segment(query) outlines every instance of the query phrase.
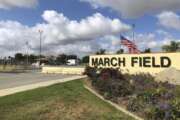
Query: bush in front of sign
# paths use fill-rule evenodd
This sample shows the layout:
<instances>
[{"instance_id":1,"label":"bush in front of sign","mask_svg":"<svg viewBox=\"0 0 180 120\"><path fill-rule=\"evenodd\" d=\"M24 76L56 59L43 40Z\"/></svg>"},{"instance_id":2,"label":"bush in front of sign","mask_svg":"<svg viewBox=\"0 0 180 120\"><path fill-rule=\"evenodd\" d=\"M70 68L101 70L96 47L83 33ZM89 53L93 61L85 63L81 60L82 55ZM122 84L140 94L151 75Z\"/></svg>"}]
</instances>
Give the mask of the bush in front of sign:
<instances>
[{"instance_id":1,"label":"bush in front of sign","mask_svg":"<svg viewBox=\"0 0 180 120\"><path fill-rule=\"evenodd\" d=\"M97 77L97 69L96 68L87 66L85 69L85 72L82 74L86 75L92 79L98 78Z\"/></svg>"},{"instance_id":2,"label":"bush in front of sign","mask_svg":"<svg viewBox=\"0 0 180 120\"><path fill-rule=\"evenodd\" d=\"M123 74L117 69L108 68L102 69L92 68L88 68L87 70L86 68L86 73L93 84L92 84L95 89L102 95L107 99L124 106L130 111L134 112L138 115L148 120L176 120L180 119L180 86L173 85L168 83L169 82L156 82L154 78L154 77L149 74L140 73L135 75Z\"/></svg>"},{"instance_id":3,"label":"bush in front of sign","mask_svg":"<svg viewBox=\"0 0 180 120\"><path fill-rule=\"evenodd\" d=\"M177 98L173 100L172 99L171 103L173 110L172 112L173 114L174 119L179 118L180 118L180 99Z\"/></svg>"},{"instance_id":4,"label":"bush in front of sign","mask_svg":"<svg viewBox=\"0 0 180 120\"><path fill-rule=\"evenodd\" d=\"M128 110L132 112L138 112L145 108L145 103L141 100L136 97L133 97L129 99L127 106L127 110Z\"/></svg>"},{"instance_id":5,"label":"bush in front of sign","mask_svg":"<svg viewBox=\"0 0 180 120\"><path fill-rule=\"evenodd\" d=\"M167 82L161 82L159 83L155 81L149 77L145 79L144 78L145 78L144 74L139 74L138 77L136 76L133 85L134 83L135 87L133 95L137 96L135 98L131 96L127 103L127 109L130 111L135 112L141 116L149 120L177 120L179 117L180 119L180 112L178 109L180 106L177 101L180 103L180 98L179 93L176 92L178 87ZM176 102L171 102L178 98L179 98ZM178 103L174 105L173 106L174 103ZM134 76L133 74L132 78Z\"/></svg>"},{"instance_id":6,"label":"bush in front of sign","mask_svg":"<svg viewBox=\"0 0 180 120\"><path fill-rule=\"evenodd\" d=\"M107 99L113 99L111 100L116 101L118 97L123 97L127 96L131 94L133 90L133 86L131 85L129 80L125 78L125 76L117 69L109 68L97 70L97 68L95 71L95 68L87 67L85 70L86 75L88 75L88 76L92 82L92 84L100 94L105 95L103 96ZM98 70L99 72L99 73L97 72ZM97 77L94 77L95 76Z\"/></svg>"},{"instance_id":7,"label":"bush in front of sign","mask_svg":"<svg viewBox=\"0 0 180 120\"><path fill-rule=\"evenodd\" d=\"M98 76L97 71L98 73L97 68L87 66L85 69L85 72L83 74L88 76L89 78L90 81L91 79L91 84L93 85L97 82Z\"/></svg>"}]
</instances>

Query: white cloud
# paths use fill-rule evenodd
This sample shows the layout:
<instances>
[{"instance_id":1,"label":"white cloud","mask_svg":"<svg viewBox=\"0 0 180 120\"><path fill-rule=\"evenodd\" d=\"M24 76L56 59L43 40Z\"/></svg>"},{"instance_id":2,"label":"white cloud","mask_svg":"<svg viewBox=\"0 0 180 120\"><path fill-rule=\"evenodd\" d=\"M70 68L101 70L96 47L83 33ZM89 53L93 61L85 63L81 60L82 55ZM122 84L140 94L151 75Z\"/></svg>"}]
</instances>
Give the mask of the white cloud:
<instances>
[{"instance_id":1,"label":"white cloud","mask_svg":"<svg viewBox=\"0 0 180 120\"><path fill-rule=\"evenodd\" d=\"M125 17L134 18L132 17L137 17L142 15L151 13L156 12L161 12L167 10L167 11L171 10L173 11L180 10L180 0L79 0L82 1L89 2L92 6L96 8L101 7L108 7L113 9L114 10L119 12L120 13Z\"/></svg>"},{"instance_id":2,"label":"white cloud","mask_svg":"<svg viewBox=\"0 0 180 120\"><path fill-rule=\"evenodd\" d=\"M99 13L94 14L94 15L81 20L81 21L70 20L62 14L60 14L54 11L45 11L43 15L42 15L44 19L47 23L43 26L45 26L44 31L45 29L46 40L47 44L48 42L52 43L54 42L54 44L65 44L74 42L78 41L82 41L95 39L101 37L105 35L118 34L122 32L125 32L131 29L131 27L130 26L123 23L120 20L116 19L111 19L107 17L105 17ZM54 41L52 42L51 40L52 38L57 39Z\"/></svg>"},{"instance_id":3,"label":"white cloud","mask_svg":"<svg viewBox=\"0 0 180 120\"><path fill-rule=\"evenodd\" d=\"M160 35L166 36L170 36L170 34L162 29L158 29L157 31L156 29L156 33Z\"/></svg>"},{"instance_id":4,"label":"white cloud","mask_svg":"<svg viewBox=\"0 0 180 120\"><path fill-rule=\"evenodd\" d=\"M146 48L150 48L154 51L158 51L158 52L162 50L163 49L161 49L163 45L167 45L170 44L171 41L175 41L177 42L180 40L176 38L175 38L169 33L163 30L159 30L155 33L148 33L140 34L136 34L136 44L137 44L139 49L142 51L146 49Z\"/></svg>"},{"instance_id":5,"label":"white cloud","mask_svg":"<svg viewBox=\"0 0 180 120\"><path fill-rule=\"evenodd\" d=\"M138 47L139 47L139 49L143 50L147 48L152 48L153 49L157 47L158 47L159 43L158 45L158 41L156 41L156 37L155 34L149 33L147 34L137 34L135 40L136 38L135 42Z\"/></svg>"},{"instance_id":6,"label":"white cloud","mask_svg":"<svg viewBox=\"0 0 180 120\"><path fill-rule=\"evenodd\" d=\"M11 54L11 55L15 52L17 52L23 49L24 49L25 45L25 41L31 40L33 39L30 35L31 33L32 35L32 33L29 27L23 25L18 22L14 21L0 21L0 47L1 55L4 56L2 55L7 55Z\"/></svg>"},{"instance_id":7,"label":"white cloud","mask_svg":"<svg viewBox=\"0 0 180 120\"><path fill-rule=\"evenodd\" d=\"M30 8L36 6L38 4L38 0L0 0L0 9L9 9L15 7L21 7Z\"/></svg>"},{"instance_id":8,"label":"white cloud","mask_svg":"<svg viewBox=\"0 0 180 120\"><path fill-rule=\"evenodd\" d=\"M99 13L97 13L93 15L83 19L79 21L73 20L71 20L63 15L62 13L58 13L55 11L46 10L42 16L45 22L43 23L39 23L33 27L29 27L20 23L16 21L0 21L0 45L1 51L4 51L5 56L7 51L8 52L12 54L16 52L25 52L25 45L26 41L28 41L30 46L30 51L32 52L36 52L37 54L39 47L39 35L38 31L39 29L43 30L42 43L43 47L43 51L47 53L48 53L49 50L51 53L57 53L57 51L60 53L65 52L69 53L73 53L75 52L80 54L83 53L90 53L90 52L98 49L99 45L95 45L95 42L91 42L91 41L96 40L100 38L105 36L119 34L119 33L128 31L132 28L128 25L123 23L118 19L111 19L107 17L105 17Z\"/></svg>"},{"instance_id":9,"label":"white cloud","mask_svg":"<svg viewBox=\"0 0 180 120\"><path fill-rule=\"evenodd\" d=\"M167 32L162 30L158 30L158 32L154 33L136 33L135 36L135 44L139 47L137 48L141 51L144 51L145 49L149 48L153 49L151 50L157 52L161 51L161 47L164 45L166 45L170 43L170 41L179 41L179 40L172 37L170 33ZM101 46L101 47L108 50L108 52L113 53L114 53L121 48L123 48L127 53L128 49L124 46L120 46L120 38L117 36L106 36L103 38L102 39L107 42L104 42ZM125 36L127 39L132 40L132 37L129 35ZM159 36L159 35L161 35L160 39ZM165 33L167 34L164 34Z\"/></svg>"},{"instance_id":10,"label":"white cloud","mask_svg":"<svg viewBox=\"0 0 180 120\"><path fill-rule=\"evenodd\" d=\"M178 30L180 30L180 16L177 14L173 12L171 12L165 11L167 12L163 12L157 16L159 24L167 28L172 28Z\"/></svg>"},{"instance_id":11,"label":"white cloud","mask_svg":"<svg viewBox=\"0 0 180 120\"><path fill-rule=\"evenodd\" d=\"M34 26L30 27L22 24L16 21L0 21L0 46L1 56L13 55L14 53L21 52L26 53L26 46L25 44L27 40L29 43L29 53L38 53L39 49L39 35L38 30L41 29L43 30L42 42L43 48L43 53L49 54L53 55L62 53L83 55L95 53L99 48L107 49L107 52L111 53L117 51L120 47L120 42L119 33L128 31L132 28L128 25L123 23L118 19L111 19L102 15L98 13L83 19L79 21L71 20L60 13L53 11L45 11L42 16L44 20L44 23L39 23ZM160 50L161 46L168 43L173 40L178 41L172 37L169 33L161 29L153 33L136 34L136 43L140 49L140 50L144 50L146 48L151 48L154 50ZM157 36L162 36L159 40ZM128 38L132 37L127 36Z\"/></svg>"},{"instance_id":12,"label":"white cloud","mask_svg":"<svg viewBox=\"0 0 180 120\"><path fill-rule=\"evenodd\" d=\"M74 53L74 54L78 53L82 56L86 54L93 54L98 50L102 48L102 49L106 49L107 53L111 54L115 53L117 53L115 52L121 48L123 48L127 53L128 49L120 44L120 37L115 35L106 35L106 36L99 38L101 39L96 40L81 42L76 43L78 44L72 44L64 45L60 46L60 48L58 52ZM135 38L135 42L138 47L141 51L143 51L147 48L151 48L153 50L151 51L157 52L161 51L161 49L162 45L166 45L170 43L172 41L180 41L180 40L172 37L171 34L165 31L162 31L167 34L160 34L162 35L160 39L159 37L158 39L159 33L149 33L139 34L137 33ZM124 37L126 37L131 40L132 40L130 36L128 35ZM74 51L75 50L77 51Z\"/></svg>"}]
</instances>

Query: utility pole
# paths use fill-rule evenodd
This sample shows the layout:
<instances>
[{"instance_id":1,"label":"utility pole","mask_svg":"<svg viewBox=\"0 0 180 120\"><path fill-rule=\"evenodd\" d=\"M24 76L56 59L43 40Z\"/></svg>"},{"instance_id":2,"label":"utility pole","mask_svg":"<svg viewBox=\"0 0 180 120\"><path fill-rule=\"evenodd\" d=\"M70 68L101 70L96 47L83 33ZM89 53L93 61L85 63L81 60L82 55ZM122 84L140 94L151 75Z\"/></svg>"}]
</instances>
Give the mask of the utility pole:
<instances>
[{"instance_id":1,"label":"utility pole","mask_svg":"<svg viewBox=\"0 0 180 120\"><path fill-rule=\"evenodd\" d=\"M42 38L43 30L39 30L40 38L40 42L39 55L39 61L41 65L41 56L42 52L41 54L42 50Z\"/></svg>"},{"instance_id":2,"label":"utility pole","mask_svg":"<svg viewBox=\"0 0 180 120\"><path fill-rule=\"evenodd\" d=\"M28 53L29 55L28 50L29 46L29 42L27 41L26 43L27 51L26 55L27 53L26 58L26 63L28 67L29 59L28 61L29 57L28 59L29 56Z\"/></svg>"}]
</instances>

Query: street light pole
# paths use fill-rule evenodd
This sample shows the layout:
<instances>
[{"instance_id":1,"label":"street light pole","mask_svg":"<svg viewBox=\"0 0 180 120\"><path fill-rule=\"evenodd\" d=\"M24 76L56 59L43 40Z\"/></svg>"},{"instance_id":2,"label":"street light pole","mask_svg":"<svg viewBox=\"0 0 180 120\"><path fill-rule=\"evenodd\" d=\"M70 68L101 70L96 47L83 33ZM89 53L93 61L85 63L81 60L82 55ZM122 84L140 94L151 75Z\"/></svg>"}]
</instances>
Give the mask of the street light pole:
<instances>
[{"instance_id":1,"label":"street light pole","mask_svg":"<svg viewBox=\"0 0 180 120\"><path fill-rule=\"evenodd\" d=\"M42 38L43 30L39 30L40 38L40 44L39 57L40 65L41 63L41 58L42 46Z\"/></svg>"},{"instance_id":2,"label":"street light pole","mask_svg":"<svg viewBox=\"0 0 180 120\"><path fill-rule=\"evenodd\" d=\"M29 56L28 50L29 46L29 42L27 40L26 45L27 49L26 53L27 51L26 55L27 53L26 59L26 63L28 67L29 61L29 60L28 56L29 58L28 54Z\"/></svg>"}]
</instances>

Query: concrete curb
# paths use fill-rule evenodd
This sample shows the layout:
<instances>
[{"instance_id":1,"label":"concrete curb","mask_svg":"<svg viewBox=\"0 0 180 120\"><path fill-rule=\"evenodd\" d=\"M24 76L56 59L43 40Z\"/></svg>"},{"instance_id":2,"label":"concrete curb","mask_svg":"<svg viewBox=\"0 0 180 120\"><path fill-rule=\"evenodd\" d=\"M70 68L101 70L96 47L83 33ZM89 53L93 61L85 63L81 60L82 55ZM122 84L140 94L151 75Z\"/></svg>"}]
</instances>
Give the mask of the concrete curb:
<instances>
[{"instance_id":1,"label":"concrete curb","mask_svg":"<svg viewBox=\"0 0 180 120\"><path fill-rule=\"evenodd\" d=\"M95 95L99 98L108 103L117 109L121 111L129 116L130 116L135 119L138 120L145 120L132 113L123 108L116 104L108 100L104 99L105 98L97 93L97 92L85 85L83 86L89 91Z\"/></svg>"},{"instance_id":2,"label":"concrete curb","mask_svg":"<svg viewBox=\"0 0 180 120\"><path fill-rule=\"evenodd\" d=\"M86 76L74 76L76 77L71 77L62 79L58 79L53 81L41 82L33 84L21 86L12 88L4 89L0 90L0 97L6 96L9 95L16 93L25 91L34 89L42 87L45 87L59 83L62 83L75 80L79 79L86 78Z\"/></svg>"}]
</instances>

